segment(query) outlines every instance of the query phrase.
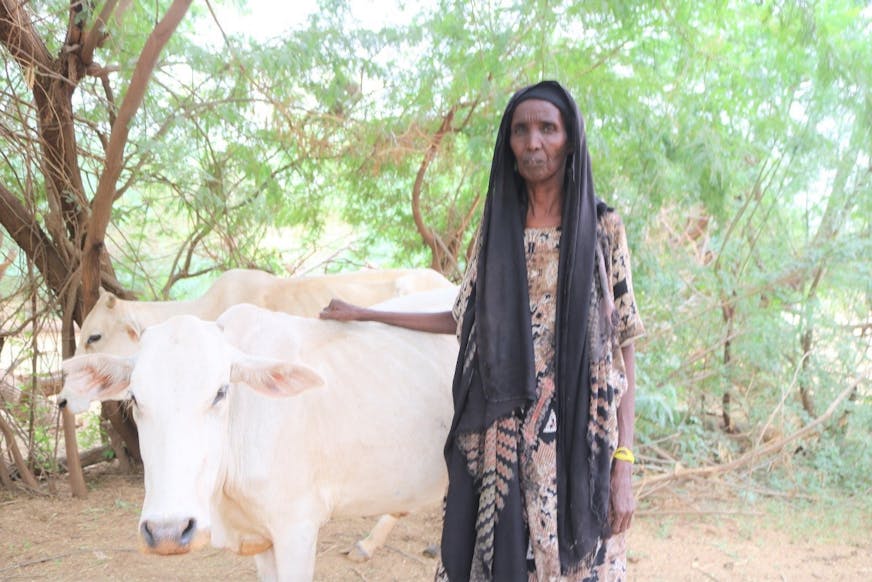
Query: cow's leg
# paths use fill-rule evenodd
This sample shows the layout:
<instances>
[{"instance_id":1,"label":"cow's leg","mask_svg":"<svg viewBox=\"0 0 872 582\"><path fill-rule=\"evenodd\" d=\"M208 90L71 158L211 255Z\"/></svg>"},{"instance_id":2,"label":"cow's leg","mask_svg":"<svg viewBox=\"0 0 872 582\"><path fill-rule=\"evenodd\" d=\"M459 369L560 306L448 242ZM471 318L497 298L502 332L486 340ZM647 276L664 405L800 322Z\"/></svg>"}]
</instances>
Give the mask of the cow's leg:
<instances>
[{"instance_id":1,"label":"cow's leg","mask_svg":"<svg viewBox=\"0 0 872 582\"><path fill-rule=\"evenodd\" d=\"M353 561L359 562L366 561L372 558L376 550L384 544L387 537L396 524L399 518L404 517L407 513L383 514L365 539L357 541L348 553L348 557Z\"/></svg>"},{"instance_id":2,"label":"cow's leg","mask_svg":"<svg viewBox=\"0 0 872 582\"><path fill-rule=\"evenodd\" d=\"M273 531L273 545L272 552L274 553L277 578L280 582L308 582L313 579L317 546L318 523L314 521L294 522L284 527L279 531Z\"/></svg>"},{"instance_id":3,"label":"cow's leg","mask_svg":"<svg viewBox=\"0 0 872 582\"><path fill-rule=\"evenodd\" d=\"M274 547L255 555L254 556L258 575L258 579L262 582L276 582L278 579L278 574L276 566L276 561Z\"/></svg>"}]
</instances>

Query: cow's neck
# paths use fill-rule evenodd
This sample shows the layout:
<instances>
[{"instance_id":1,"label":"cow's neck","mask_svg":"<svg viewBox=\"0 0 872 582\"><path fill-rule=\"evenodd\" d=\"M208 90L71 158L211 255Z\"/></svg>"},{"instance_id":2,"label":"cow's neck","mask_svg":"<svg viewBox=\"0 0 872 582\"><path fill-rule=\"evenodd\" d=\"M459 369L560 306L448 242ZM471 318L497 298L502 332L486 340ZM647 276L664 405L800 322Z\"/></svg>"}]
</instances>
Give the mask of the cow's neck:
<instances>
[{"instance_id":1,"label":"cow's neck","mask_svg":"<svg viewBox=\"0 0 872 582\"><path fill-rule=\"evenodd\" d=\"M247 485L253 482L265 482L271 480L274 470L271 454L276 446L298 446L307 438L317 438L317 433L307 424L309 415L303 414L303 410L311 411L313 402L304 394L292 398L270 399L256 394L244 385L232 385L228 403L231 408L228 421L226 446L223 446L220 485L227 496L239 500L242 493L250 489ZM296 471L292 478L299 483L299 490L306 490L305 485L313 476L305 471ZM305 458L298 458L301 467L310 467ZM289 408L299 407L301 414L294 414ZM294 418L296 422L287 422L288 418Z\"/></svg>"}]
</instances>

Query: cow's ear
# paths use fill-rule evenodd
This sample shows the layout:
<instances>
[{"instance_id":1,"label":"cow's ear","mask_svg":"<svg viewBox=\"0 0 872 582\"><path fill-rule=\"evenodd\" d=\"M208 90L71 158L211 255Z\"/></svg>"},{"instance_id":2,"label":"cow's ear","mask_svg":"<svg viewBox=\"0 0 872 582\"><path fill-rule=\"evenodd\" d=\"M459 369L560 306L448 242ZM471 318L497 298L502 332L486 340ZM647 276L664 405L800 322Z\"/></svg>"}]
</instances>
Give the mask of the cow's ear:
<instances>
[{"instance_id":1,"label":"cow's ear","mask_svg":"<svg viewBox=\"0 0 872 582\"><path fill-rule=\"evenodd\" d=\"M132 359L103 354L88 354L66 360L61 364L65 375L64 387L58 396L58 404L62 407L67 406L75 413L87 410L89 403L94 400L111 400L124 398L129 385L133 364Z\"/></svg>"},{"instance_id":2,"label":"cow's ear","mask_svg":"<svg viewBox=\"0 0 872 582\"><path fill-rule=\"evenodd\" d=\"M102 286L99 289L99 298L102 299L106 296L105 306L110 309L114 308L117 298L114 294L106 290Z\"/></svg>"},{"instance_id":3,"label":"cow's ear","mask_svg":"<svg viewBox=\"0 0 872 582\"><path fill-rule=\"evenodd\" d=\"M137 343L139 342L143 331L140 325L136 322L131 319L129 319L125 322L124 327L125 331L130 341Z\"/></svg>"},{"instance_id":4,"label":"cow's ear","mask_svg":"<svg viewBox=\"0 0 872 582\"><path fill-rule=\"evenodd\" d=\"M258 392L268 396L277 397L293 396L306 390L320 388L325 385L324 379L313 369L303 365L275 360L265 359L248 356L240 356L232 365L230 378L231 382L238 382L246 384Z\"/></svg>"},{"instance_id":5,"label":"cow's ear","mask_svg":"<svg viewBox=\"0 0 872 582\"><path fill-rule=\"evenodd\" d=\"M130 341L134 343L139 343L142 335L146 331L144 327L137 318L135 311L129 305L118 303L118 311L116 315L122 324L122 328Z\"/></svg>"}]
</instances>

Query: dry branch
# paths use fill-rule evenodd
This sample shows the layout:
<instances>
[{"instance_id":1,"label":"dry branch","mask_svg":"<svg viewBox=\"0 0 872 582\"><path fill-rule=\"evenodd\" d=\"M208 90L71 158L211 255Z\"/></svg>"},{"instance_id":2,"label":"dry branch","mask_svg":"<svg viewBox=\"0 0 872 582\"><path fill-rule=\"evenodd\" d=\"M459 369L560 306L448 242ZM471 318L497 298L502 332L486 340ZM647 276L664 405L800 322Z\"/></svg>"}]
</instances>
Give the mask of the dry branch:
<instances>
[{"instance_id":1,"label":"dry branch","mask_svg":"<svg viewBox=\"0 0 872 582\"><path fill-rule=\"evenodd\" d=\"M0 416L0 429L7 443L8 448L11 453L22 480L26 485L34 489L38 487L37 481L33 474L28 467L18 448L13 431L6 422L2 416Z\"/></svg>"},{"instance_id":2,"label":"dry branch","mask_svg":"<svg viewBox=\"0 0 872 582\"><path fill-rule=\"evenodd\" d=\"M39 271L46 279L50 287L55 290L61 289L66 285L68 269L63 257L59 253L49 237L40 227L37 219L18 199L15 194L0 184L0 222L10 234L17 244L33 262Z\"/></svg>"},{"instance_id":3,"label":"dry branch","mask_svg":"<svg viewBox=\"0 0 872 582\"><path fill-rule=\"evenodd\" d=\"M710 477L730 472L753 463L761 458L778 452L793 441L804 438L829 419L834 413L843 400L849 396L857 387L856 383L844 389L833 401L825 412L807 425L792 434L777 440L772 441L763 447L753 449L731 462L725 464L689 469L682 469L677 465L672 473L643 478L639 483L637 498L642 499L650 493L646 490L653 486L661 486L667 483L698 477Z\"/></svg>"},{"instance_id":4,"label":"dry branch","mask_svg":"<svg viewBox=\"0 0 872 582\"><path fill-rule=\"evenodd\" d=\"M114 457L107 456L110 452L114 452L112 447L109 445L101 445L83 452L80 455L80 464L82 468L94 465L102 462L111 461ZM62 470L67 470L67 461L66 457L62 457L57 460L59 468Z\"/></svg>"}]
</instances>

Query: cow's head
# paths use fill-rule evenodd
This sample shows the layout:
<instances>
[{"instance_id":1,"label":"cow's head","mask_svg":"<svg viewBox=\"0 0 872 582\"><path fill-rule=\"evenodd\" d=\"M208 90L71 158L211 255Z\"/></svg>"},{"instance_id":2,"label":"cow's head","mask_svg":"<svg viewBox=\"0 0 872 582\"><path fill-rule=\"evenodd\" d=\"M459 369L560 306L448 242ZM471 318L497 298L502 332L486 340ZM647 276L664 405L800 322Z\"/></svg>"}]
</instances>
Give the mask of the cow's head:
<instances>
[{"instance_id":1,"label":"cow's head","mask_svg":"<svg viewBox=\"0 0 872 582\"><path fill-rule=\"evenodd\" d=\"M289 396L323 385L323 379L310 368L282 361L259 358L240 352L227 342L219 325L189 316L178 316L143 332L139 351L135 359L99 354L77 356L62 363L68 378L58 400L69 404L130 397L138 430L145 475L145 497L140 522L140 531L145 551L163 554L185 553L208 542L211 525L210 500L220 491L222 468L229 442L227 436L233 413L233 391L252 390L273 397Z\"/></svg>"},{"instance_id":2,"label":"cow's head","mask_svg":"<svg viewBox=\"0 0 872 582\"><path fill-rule=\"evenodd\" d=\"M142 332L142 327L129 308L129 302L118 299L115 295L100 288L100 297L83 322L80 331L76 352L76 356L93 353L109 353L117 355L129 356L135 354L139 346L139 339Z\"/></svg>"}]
</instances>

